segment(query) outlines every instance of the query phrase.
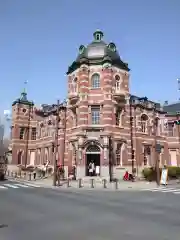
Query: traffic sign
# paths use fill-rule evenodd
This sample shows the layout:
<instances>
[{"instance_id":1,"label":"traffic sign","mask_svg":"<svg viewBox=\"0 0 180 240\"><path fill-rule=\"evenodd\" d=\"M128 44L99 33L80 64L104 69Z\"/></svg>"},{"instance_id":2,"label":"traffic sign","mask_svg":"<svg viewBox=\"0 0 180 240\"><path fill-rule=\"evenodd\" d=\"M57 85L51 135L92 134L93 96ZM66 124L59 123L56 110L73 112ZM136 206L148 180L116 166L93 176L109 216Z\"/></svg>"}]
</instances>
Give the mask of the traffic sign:
<instances>
[{"instance_id":1,"label":"traffic sign","mask_svg":"<svg viewBox=\"0 0 180 240\"><path fill-rule=\"evenodd\" d=\"M160 146L162 145L157 143L155 148L157 153L161 153L162 146Z\"/></svg>"}]
</instances>

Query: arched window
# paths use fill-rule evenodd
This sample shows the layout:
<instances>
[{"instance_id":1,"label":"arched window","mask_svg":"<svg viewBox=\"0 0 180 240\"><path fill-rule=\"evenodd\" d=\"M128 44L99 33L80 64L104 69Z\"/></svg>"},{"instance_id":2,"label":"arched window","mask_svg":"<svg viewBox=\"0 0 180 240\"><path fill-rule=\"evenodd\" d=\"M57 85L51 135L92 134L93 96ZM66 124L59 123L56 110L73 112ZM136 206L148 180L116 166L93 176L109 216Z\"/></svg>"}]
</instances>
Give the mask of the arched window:
<instances>
[{"instance_id":1,"label":"arched window","mask_svg":"<svg viewBox=\"0 0 180 240\"><path fill-rule=\"evenodd\" d=\"M99 74L93 74L91 80L91 85L93 89L101 88L100 87L100 78Z\"/></svg>"},{"instance_id":2,"label":"arched window","mask_svg":"<svg viewBox=\"0 0 180 240\"><path fill-rule=\"evenodd\" d=\"M144 113L141 117L141 130L144 134L146 132L147 126L148 116L145 114Z\"/></svg>"},{"instance_id":3,"label":"arched window","mask_svg":"<svg viewBox=\"0 0 180 240\"><path fill-rule=\"evenodd\" d=\"M96 145L89 145L86 150L86 153L90 152L88 153L95 152L100 153L100 148Z\"/></svg>"},{"instance_id":4,"label":"arched window","mask_svg":"<svg viewBox=\"0 0 180 240\"><path fill-rule=\"evenodd\" d=\"M116 91L120 91L120 88L121 80L119 75L116 75L115 78L115 85Z\"/></svg>"},{"instance_id":5,"label":"arched window","mask_svg":"<svg viewBox=\"0 0 180 240\"><path fill-rule=\"evenodd\" d=\"M72 92L75 92L73 93L77 92L77 78L74 78L72 82Z\"/></svg>"}]
</instances>

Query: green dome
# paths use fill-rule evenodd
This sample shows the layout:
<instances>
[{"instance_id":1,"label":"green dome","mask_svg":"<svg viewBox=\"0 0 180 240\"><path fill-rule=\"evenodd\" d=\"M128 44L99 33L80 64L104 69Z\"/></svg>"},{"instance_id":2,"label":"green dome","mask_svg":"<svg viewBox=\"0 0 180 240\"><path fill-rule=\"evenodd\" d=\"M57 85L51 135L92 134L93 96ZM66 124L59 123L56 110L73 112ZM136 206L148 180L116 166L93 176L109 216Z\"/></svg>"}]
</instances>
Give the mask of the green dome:
<instances>
[{"instance_id":1,"label":"green dome","mask_svg":"<svg viewBox=\"0 0 180 240\"><path fill-rule=\"evenodd\" d=\"M108 44L102 40L104 35L102 31L98 30L93 34L94 38L94 39L90 44L86 46L82 45L79 48L79 53L76 59L73 63L68 69L68 73L72 72L76 69L82 64L85 63L90 65L93 64L102 64L105 62L111 62L112 65L119 67L128 71L129 71L128 65L121 60L115 44L111 42Z\"/></svg>"}]
</instances>

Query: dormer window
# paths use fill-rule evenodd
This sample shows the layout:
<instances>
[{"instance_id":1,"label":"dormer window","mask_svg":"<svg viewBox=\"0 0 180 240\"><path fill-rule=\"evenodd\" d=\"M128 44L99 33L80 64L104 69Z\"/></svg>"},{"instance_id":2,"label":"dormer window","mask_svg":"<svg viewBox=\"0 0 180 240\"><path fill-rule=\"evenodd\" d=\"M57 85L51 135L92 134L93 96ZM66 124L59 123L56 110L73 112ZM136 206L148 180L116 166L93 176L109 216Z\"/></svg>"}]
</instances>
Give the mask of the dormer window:
<instances>
[{"instance_id":1,"label":"dormer window","mask_svg":"<svg viewBox=\"0 0 180 240\"><path fill-rule=\"evenodd\" d=\"M116 45L114 43L110 43L108 46L109 49L114 52L116 51Z\"/></svg>"},{"instance_id":2,"label":"dormer window","mask_svg":"<svg viewBox=\"0 0 180 240\"><path fill-rule=\"evenodd\" d=\"M102 40L103 36L103 32L102 32L98 30L99 31L97 31L93 34L94 36L94 40L99 42L100 41Z\"/></svg>"},{"instance_id":3,"label":"dormer window","mask_svg":"<svg viewBox=\"0 0 180 240\"><path fill-rule=\"evenodd\" d=\"M84 52L85 48L82 44L79 48L79 54L82 54Z\"/></svg>"}]
</instances>

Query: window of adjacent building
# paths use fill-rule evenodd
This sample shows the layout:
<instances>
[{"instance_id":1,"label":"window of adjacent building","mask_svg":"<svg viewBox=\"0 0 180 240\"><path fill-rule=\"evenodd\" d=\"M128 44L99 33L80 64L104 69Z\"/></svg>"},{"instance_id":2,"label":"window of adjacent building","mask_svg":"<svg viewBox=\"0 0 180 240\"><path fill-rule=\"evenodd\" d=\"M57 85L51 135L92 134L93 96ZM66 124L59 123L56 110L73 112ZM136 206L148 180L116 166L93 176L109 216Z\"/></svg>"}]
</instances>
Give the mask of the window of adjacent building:
<instances>
[{"instance_id":1,"label":"window of adjacent building","mask_svg":"<svg viewBox=\"0 0 180 240\"><path fill-rule=\"evenodd\" d=\"M21 127L20 129L20 133L19 137L20 139L24 139L25 135L25 127Z\"/></svg>"},{"instance_id":2,"label":"window of adjacent building","mask_svg":"<svg viewBox=\"0 0 180 240\"><path fill-rule=\"evenodd\" d=\"M100 75L98 74L93 74L91 80L91 85L93 89L101 88L100 87Z\"/></svg>"},{"instance_id":3,"label":"window of adjacent building","mask_svg":"<svg viewBox=\"0 0 180 240\"><path fill-rule=\"evenodd\" d=\"M36 140L36 128L32 128L31 139L32 140Z\"/></svg>"},{"instance_id":4,"label":"window of adjacent building","mask_svg":"<svg viewBox=\"0 0 180 240\"><path fill-rule=\"evenodd\" d=\"M168 123L168 135L169 137L173 137L174 135L174 123Z\"/></svg>"},{"instance_id":5,"label":"window of adjacent building","mask_svg":"<svg viewBox=\"0 0 180 240\"><path fill-rule=\"evenodd\" d=\"M141 116L141 131L144 133L146 133L147 126L148 116L144 114Z\"/></svg>"},{"instance_id":6,"label":"window of adjacent building","mask_svg":"<svg viewBox=\"0 0 180 240\"><path fill-rule=\"evenodd\" d=\"M98 106L92 106L91 109L92 123L93 124L100 124L100 107Z\"/></svg>"}]
</instances>

